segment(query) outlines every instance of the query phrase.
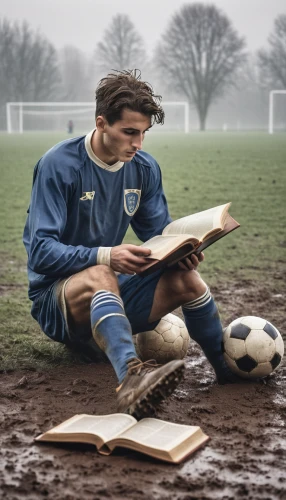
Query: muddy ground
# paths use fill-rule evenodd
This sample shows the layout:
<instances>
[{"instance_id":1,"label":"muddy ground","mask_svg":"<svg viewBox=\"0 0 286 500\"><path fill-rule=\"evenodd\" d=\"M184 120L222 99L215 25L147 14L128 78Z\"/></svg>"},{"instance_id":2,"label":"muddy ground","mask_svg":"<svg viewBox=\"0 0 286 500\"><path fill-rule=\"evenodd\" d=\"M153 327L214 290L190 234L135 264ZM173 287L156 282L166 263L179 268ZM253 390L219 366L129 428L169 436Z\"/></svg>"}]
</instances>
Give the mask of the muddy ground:
<instances>
[{"instance_id":1,"label":"muddy ground","mask_svg":"<svg viewBox=\"0 0 286 500\"><path fill-rule=\"evenodd\" d=\"M207 445L198 451L185 462L179 465L166 464L137 453L121 449L108 457L99 455L94 447L85 445L35 444L33 437L77 413L106 414L116 411L115 389L116 381L110 365L80 364L68 367L58 367L47 373L33 371L2 373L0 379L0 417L1 439L0 462L0 497L4 499L35 499L49 498L55 500L81 499L90 500L107 498L116 499L224 499L286 499L286 438L285 427L286 405L286 366L285 359L276 373L263 383L245 383L229 386L217 386L213 373L196 345L192 344L186 359L187 369L185 379L170 399L162 404L157 413L159 418L186 424L199 425L211 438ZM285 279L280 273L269 278L270 286L257 285L253 281L235 282L229 288L217 287L212 289L224 313L225 323L245 314L266 317L286 336L285 299L286 294ZM275 290L278 279L280 294Z\"/></svg>"}]
</instances>

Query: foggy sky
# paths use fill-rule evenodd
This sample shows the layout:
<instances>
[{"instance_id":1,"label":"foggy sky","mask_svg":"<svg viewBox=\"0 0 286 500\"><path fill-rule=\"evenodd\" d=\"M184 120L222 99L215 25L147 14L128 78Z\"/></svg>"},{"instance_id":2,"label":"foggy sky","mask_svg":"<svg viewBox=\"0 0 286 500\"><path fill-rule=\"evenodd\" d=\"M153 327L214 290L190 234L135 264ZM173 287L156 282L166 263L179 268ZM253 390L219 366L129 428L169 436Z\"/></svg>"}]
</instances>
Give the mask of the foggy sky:
<instances>
[{"instance_id":1,"label":"foggy sky","mask_svg":"<svg viewBox=\"0 0 286 500\"><path fill-rule=\"evenodd\" d=\"M162 34L166 29L171 17L183 4L196 2L192 0L145 0L141 1L131 0L1 0L0 13L0 18L6 17L11 20L27 20L31 27L47 37L58 49L66 45L73 45L82 50L87 54L91 54L102 37L113 15L120 13L127 13L146 43L147 50L151 50ZM223 10L233 22L240 35L245 36L248 49L253 52L266 45L275 18L278 14L286 13L286 0L201 0L201 3L214 4Z\"/></svg>"}]
</instances>

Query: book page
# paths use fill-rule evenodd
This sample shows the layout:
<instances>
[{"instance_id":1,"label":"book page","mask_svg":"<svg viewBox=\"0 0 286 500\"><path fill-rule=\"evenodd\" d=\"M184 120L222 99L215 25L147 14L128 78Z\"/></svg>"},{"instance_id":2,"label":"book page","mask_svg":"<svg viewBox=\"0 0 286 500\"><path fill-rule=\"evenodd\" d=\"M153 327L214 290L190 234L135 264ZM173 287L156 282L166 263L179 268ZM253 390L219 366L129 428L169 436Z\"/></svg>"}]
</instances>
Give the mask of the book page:
<instances>
[{"instance_id":1,"label":"book page","mask_svg":"<svg viewBox=\"0 0 286 500\"><path fill-rule=\"evenodd\" d=\"M180 234L189 234L194 235L197 239L201 241L211 232L217 232L223 228L224 223L230 203L228 203L204 211L181 218L170 223L163 231L163 235Z\"/></svg>"},{"instance_id":2,"label":"book page","mask_svg":"<svg viewBox=\"0 0 286 500\"><path fill-rule=\"evenodd\" d=\"M194 434L199 430L200 432L200 427L172 423L152 418L145 418L140 421L134 426L121 434L118 440L128 440L133 441L141 445L165 451L169 451L186 439L190 436Z\"/></svg>"},{"instance_id":3,"label":"book page","mask_svg":"<svg viewBox=\"0 0 286 500\"><path fill-rule=\"evenodd\" d=\"M190 235L183 234L175 235L162 235L156 236L139 246L147 248L151 250L151 255L146 258L157 259L159 260L163 258L183 243L188 240L194 241L194 243L198 243L196 239Z\"/></svg>"},{"instance_id":4,"label":"book page","mask_svg":"<svg viewBox=\"0 0 286 500\"><path fill-rule=\"evenodd\" d=\"M115 414L99 416L86 415L84 414L75 416L50 430L46 434L52 435L53 434L81 434L85 433L89 434L93 434L101 438L104 442L114 438L133 425L137 422L132 416L123 414Z\"/></svg>"}]
</instances>

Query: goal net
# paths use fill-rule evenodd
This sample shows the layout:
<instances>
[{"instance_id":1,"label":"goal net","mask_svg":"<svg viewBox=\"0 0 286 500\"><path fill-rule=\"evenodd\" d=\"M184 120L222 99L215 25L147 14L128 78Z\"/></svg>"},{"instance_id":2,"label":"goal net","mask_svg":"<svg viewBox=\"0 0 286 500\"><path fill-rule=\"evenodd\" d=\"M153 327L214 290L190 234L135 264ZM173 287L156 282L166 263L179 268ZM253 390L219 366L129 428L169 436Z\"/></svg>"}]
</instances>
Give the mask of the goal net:
<instances>
[{"instance_id":1,"label":"goal net","mask_svg":"<svg viewBox=\"0 0 286 500\"><path fill-rule=\"evenodd\" d=\"M7 133L17 133L41 131L49 131L58 132L69 131L69 123L72 123L72 133L78 135L81 133L86 133L94 128L95 124L95 102L9 102L6 104L7 126ZM154 125L155 131L175 131L188 133L189 129L189 107L187 102L173 102L167 101L162 103L165 113L165 121L163 126L159 125Z\"/></svg>"},{"instance_id":2,"label":"goal net","mask_svg":"<svg viewBox=\"0 0 286 500\"><path fill-rule=\"evenodd\" d=\"M273 134L275 132L286 132L286 90L271 90L269 96L269 119L268 130L269 134Z\"/></svg>"},{"instance_id":3,"label":"goal net","mask_svg":"<svg viewBox=\"0 0 286 500\"><path fill-rule=\"evenodd\" d=\"M87 132L94 128L95 120L95 102L78 102L74 103L68 102L10 102L6 104L7 124L7 129L8 133L17 133L41 131L44 132L58 132L71 131L69 128L72 122L72 132L78 134Z\"/></svg>"}]
</instances>

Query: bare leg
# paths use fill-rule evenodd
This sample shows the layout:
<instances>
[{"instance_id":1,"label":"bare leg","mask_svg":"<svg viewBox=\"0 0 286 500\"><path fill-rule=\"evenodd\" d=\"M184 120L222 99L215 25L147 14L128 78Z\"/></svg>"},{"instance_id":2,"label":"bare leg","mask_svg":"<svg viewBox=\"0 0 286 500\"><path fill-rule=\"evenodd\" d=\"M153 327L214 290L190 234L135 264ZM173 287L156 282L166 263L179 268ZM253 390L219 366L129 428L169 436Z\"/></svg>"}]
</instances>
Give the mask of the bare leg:
<instances>
[{"instance_id":1,"label":"bare leg","mask_svg":"<svg viewBox=\"0 0 286 500\"><path fill-rule=\"evenodd\" d=\"M85 336L85 330L90 331L96 343L109 359L113 367L120 383L124 378L128 368L127 364L131 360L137 357L133 341L131 325L125 314L124 306L120 295L118 283L116 275L110 267L103 265L98 265L87 269L73 276L68 282L66 286L65 294L69 325L71 329L81 336Z\"/></svg>"},{"instance_id":2,"label":"bare leg","mask_svg":"<svg viewBox=\"0 0 286 500\"><path fill-rule=\"evenodd\" d=\"M198 298L206 291L207 287L197 271L195 270L186 271L182 270L167 270L162 276L158 283L155 292L153 305L149 319L150 322L156 321L166 314L171 312L182 305Z\"/></svg>"},{"instance_id":3,"label":"bare leg","mask_svg":"<svg viewBox=\"0 0 286 500\"><path fill-rule=\"evenodd\" d=\"M110 267L102 265L97 265L80 272L71 277L66 286L65 292L65 296L68 313L69 324L72 328L76 328L78 326L90 328L90 307L92 298L95 293L100 290L107 290L119 295L119 288L117 278L115 274Z\"/></svg>"},{"instance_id":4,"label":"bare leg","mask_svg":"<svg viewBox=\"0 0 286 500\"><path fill-rule=\"evenodd\" d=\"M131 413L138 418L152 414L156 406L164 399L170 395L177 386L182 376L185 364L179 360L173 361L162 367L150 366L144 369L144 364L138 360L133 343L131 327L125 315L123 304L121 300L116 276L112 270L106 266L99 265L86 270L72 277L66 286L66 302L71 323L75 326L90 325L91 321L93 338L104 351L110 360L117 375L120 386L117 394L118 411Z\"/></svg>"}]
</instances>

